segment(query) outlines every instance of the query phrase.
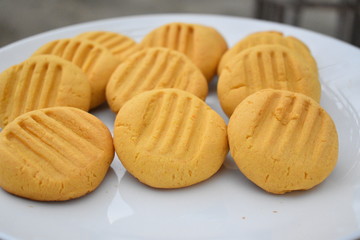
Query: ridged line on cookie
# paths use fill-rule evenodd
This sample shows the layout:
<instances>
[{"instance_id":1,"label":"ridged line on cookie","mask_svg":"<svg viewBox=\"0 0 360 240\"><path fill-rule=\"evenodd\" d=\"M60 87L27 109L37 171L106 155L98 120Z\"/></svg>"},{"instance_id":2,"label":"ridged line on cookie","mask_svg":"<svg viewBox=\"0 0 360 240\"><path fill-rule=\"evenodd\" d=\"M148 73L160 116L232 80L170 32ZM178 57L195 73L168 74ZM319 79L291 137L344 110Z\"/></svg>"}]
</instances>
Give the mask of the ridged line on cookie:
<instances>
[{"instance_id":1,"label":"ridged line on cookie","mask_svg":"<svg viewBox=\"0 0 360 240\"><path fill-rule=\"evenodd\" d=\"M284 81L284 85L285 85L283 89L284 89L297 92L296 91L298 90L296 86L295 82L292 81L292 79L296 79L294 80L297 81L296 76L299 76L300 74L298 70L298 69L293 67L295 63L293 60L293 58L291 58L284 52L282 52L282 57L280 58L285 66L285 79L290 79L290 81Z\"/></svg>"},{"instance_id":2,"label":"ridged line on cookie","mask_svg":"<svg viewBox=\"0 0 360 240\"><path fill-rule=\"evenodd\" d=\"M289 140L284 136L289 128L288 122L291 121L290 117L293 112L293 110L299 103L298 99L294 97L290 97L283 95L281 95L279 100L275 106L273 104L272 115L267 116L271 119L267 119L270 125L263 124L267 127L264 128L264 135L262 139L265 143L269 143L264 149L271 149L271 151L276 153L283 147L281 142L288 142ZM274 144L274 142L278 142L276 146L280 146L279 149L270 146ZM292 136L291 134L287 136Z\"/></svg>"},{"instance_id":3,"label":"ridged line on cookie","mask_svg":"<svg viewBox=\"0 0 360 240\"><path fill-rule=\"evenodd\" d=\"M251 142L251 147L256 145L261 147L264 150L269 150L268 154L270 154L276 163L278 155L280 159L284 151L288 149L293 149L297 153L306 152L308 156L304 156L304 161L311 161L314 159L321 159L321 156L333 150L331 144L326 145L321 143L322 139L327 139L332 130L331 127L332 124L330 118L326 116L325 112L317 106L313 104L309 99L303 99L295 96L283 95L276 93L272 93L263 103L259 109L260 114L254 119L254 127L247 137ZM290 174L291 169L288 169L286 174ZM276 142L275 147L272 145ZM297 132L300 134L295 134Z\"/></svg>"},{"instance_id":4,"label":"ridged line on cookie","mask_svg":"<svg viewBox=\"0 0 360 240\"><path fill-rule=\"evenodd\" d=\"M191 149L196 152L200 149L199 147L203 141L207 141L203 137L207 128L210 123L209 120L209 115L205 105L201 102L198 102L195 106L190 109L190 115L189 113L190 118L187 118L185 123L184 131L180 140L179 141L179 145L184 147L182 149L178 148L177 150L178 152L183 151L185 154L187 149Z\"/></svg>"},{"instance_id":5,"label":"ridged line on cookie","mask_svg":"<svg viewBox=\"0 0 360 240\"><path fill-rule=\"evenodd\" d=\"M64 157L69 158L76 158L80 165L80 167L85 166L88 159L91 159L91 156L97 156L102 151L90 142L83 137L78 135L76 132L66 126L61 122L54 119L45 114L41 114L41 118L36 116L33 117L33 120L45 131L50 135L53 136L53 145L57 144L59 149L61 148L63 153L66 154ZM65 146L67 147L60 147Z\"/></svg>"},{"instance_id":6,"label":"ridged line on cookie","mask_svg":"<svg viewBox=\"0 0 360 240\"><path fill-rule=\"evenodd\" d=\"M45 48L41 49L41 51L37 54L52 54L63 58L75 64L81 68L87 74L91 72L92 68L96 65L100 55L103 54L103 49L94 45L90 42L85 42L80 40L66 39L55 41Z\"/></svg>"},{"instance_id":7,"label":"ridged line on cookie","mask_svg":"<svg viewBox=\"0 0 360 240\"><path fill-rule=\"evenodd\" d=\"M204 104L200 101L196 102L193 98L180 96L175 93L170 94L159 94L154 102L150 101L144 117L148 123L143 128L139 129L141 131L137 141L143 143L140 145L144 145L146 150L152 152L159 152L163 154L170 152L174 152L176 157L186 156L187 152L196 151L203 139L204 130L208 124L208 116ZM198 141L198 144L193 144Z\"/></svg>"},{"instance_id":8,"label":"ridged line on cookie","mask_svg":"<svg viewBox=\"0 0 360 240\"><path fill-rule=\"evenodd\" d=\"M91 138L86 134L88 130L86 129L90 129L96 135L100 135L102 131L99 129L98 122L94 122L92 119L84 118L80 115L79 115L72 111L63 111L60 116L57 112L48 111L44 113L48 118L48 120L52 122L59 129L59 134L61 134L70 141L75 141L81 146L82 146L84 151L89 153L89 155L95 156L99 154L103 151L99 146L99 140L95 138ZM66 119L72 119L70 121ZM62 129L63 132L60 131Z\"/></svg>"},{"instance_id":9,"label":"ridged line on cookie","mask_svg":"<svg viewBox=\"0 0 360 240\"><path fill-rule=\"evenodd\" d=\"M175 81L170 77L168 76L180 76L179 73L183 73L185 66L184 62L183 61L182 62L180 57L174 57L176 58L172 61L170 62L172 63L167 63L165 67L166 70L164 71L162 75L159 79L156 84L156 87L160 87L160 83L163 87L180 87L178 86L177 86ZM187 79L182 79L182 81L190 81ZM180 78L176 79L179 80L179 79Z\"/></svg>"},{"instance_id":10,"label":"ridged line on cookie","mask_svg":"<svg viewBox=\"0 0 360 240\"><path fill-rule=\"evenodd\" d=\"M85 61L81 67L82 70L86 73L91 73L93 69L97 64L100 58L100 56L102 53L103 52L99 49L93 49L93 50L89 52L88 56Z\"/></svg>"},{"instance_id":11,"label":"ridged line on cookie","mask_svg":"<svg viewBox=\"0 0 360 240\"><path fill-rule=\"evenodd\" d=\"M170 48L181 52L191 58L194 54L194 28L192 25L176 24L172 24L165 26L155 32L147 42L145 42L145 46L161 46Z\"/></svg>"},{"instance_id":12,"label":"ridged line on cookie","mask_svg":"<svg viewBox=\"0 0 360 240\"><path fill-rule=\"evenodd\" d=\"M143 53L137 57L139 57L137 61L131 61L131 63L126 65L126 69L122 69L122 74L115 76L122 81L118 81L115 85L115 89L119 89L122 94L121 98L127 99L137 91L140 85L144 84L144 82L149 73L154 67L150 67L155 63L157 58L158 52L155 52L155 54L147 54ZM142 84L138 82L139 79L143 79ZM136 69L135 71L132 69Z\"/></svg>"},{"instance_id":13,"label":"ridged line on cookie","mask_svg":"<svg viewBox=\"0 0 360 240\"><path fill-rule=\"evenodd\" d=\"M82 37L96 42L101 44L110 50L113 54L125 56L130 54L130 52L134 52L133 48L137 45L136 44L133 40L125 36L119 35L115 33L99 32L93 32L95 33L91 33L83 34Z\"/></svg>"},{"instance_id":14,"label":"ridged line on cookie","mask_svg":"<svg viewBox=\"0 0 360 240\"><path fill-rule=\"evenodd\" d=\"M139 133L139 134L135 140L135 143L138 144L138 143L142 138L143 140L143 134L144 136L146 130L150 129L148 125L151 125L153 121L157 120L160 112L163 105L164 99L164 94L163 92L159 92L151 97L151 98L148 102L145 109L145 112L142 118L144 124L140 124L136 132Z\"/></svg>"},{"instance_id":15,"label":"ridged line on cookie","mask_svg":"<svg viewBox=\"0 0 360 240\"><path fill-rule=\"evenodd\" d=\"M25 168L33 169L36 172L47 172L55 177L64 177L65 173L62 168L58 168L52 164L52 160L50 156L35 149L33 144L29 144L26 139L23 138L12 132L10 132L5 136L6 140L10 143L8 147L0 149L5 152L11 159L13 161L17 163L16 165L21 167L20 168L21 173ZM13 158L13 154L16 152L17 156Z\"/></svg>"},{"instance_id":16,"label":"ridged line on cookie","mask_svg":"<svg viewBox=\"0 0 360 240\"><path fill-rule=\"evenodd\" d=\"M178 141L176 140L180 140L182 135L183 135L183 130L186 126L186 120L187 120L190 113L190 111L186 111L185 109L191 109L192 105L193 102L191 98L186 97L186 98L182 97L180 99L176 98L177 101L174 108L173 115L172 115L170 124L172 124L171 128L175 129L172 131L166 130L168 131L163 133L163 139L162 143L160 147L160 152L168 152L171 150L179 148ZM170 129L170 127L167 128Z\"/></svg>"},{"instance_id":17,"label":"ridged line on cookie","mask_svg":"<svg viewBox=\"0 0 360 240\"><path fill-rule=\"evenodd\" d=\"M273 51L260 51L254 50L253 52L245 53L237 63L233 63L235 68L236 66L244 69L240 72L244 78L240 83L239 79L235 79L230 88L230 91L238 89L243 87L247 87L246 92L249 93L259 90L269 88L285 89L286 90L298 92L300 87L297 82L304 78L296 67L298 65L296 61L293 57L289 56L287 52ZM266 63L266 59L270 61L270 64ZM242 67L236 64L242 63Z\"/></svg>"},{"instance_id":18,"label":"ridged line on cookie","mask_svg":"<svg viewBox=\"0 0 360 240\"><path fill-rule=\"evenodd\" d=\"M253 140L257 138L260 133L261 135L261 133L265 127L263 123L266 118L271 114L271 110L272 110L274 105L276 107L278 100L279 102L280 94L276 92L268 96L259 108L260 110L256 117L252 120L253 122L253 127L248 129L248 132L246 138L249 139Z\"/></svg>"},{"instance_id":19,"label":"ridged line on cookie","mask_svg":"<svg viewBox=\"0 0 360 240\"><path fill-rule=\"evenodd\" d=\"M39 108L43 108L54 105L56 100L59 88L61 82L63 69L61 65L53 63L41 62L23 65L16 76L9 81L8 80L7 88L11 92L9 96L6 100L6 104L7 106L5 114L5 119L13 119L17 116L27 111Z\"/></svg>"},{"instance_id":20,"label":"ridged line on cookie","mask_svg":"<svg viewBox=\"0 0 360 240\"><path fill-rule=\"evenodd\" d=\"M130 48L135 46L136 44L136 43L126 37L120 37L122 38L110 36L110 38L106 39L101 39L99 38L95 40L98 41L106 46L106 47L111 49L113 53L117 54L122 53L125 51L131 50L130 49Z\"/></svg>"},{"instance_id":21,"label":"ridged line on cookie","mask_svg":"<svg viewBox=\"0 0 360 240\"><path fill-rule=\"evenodd\" d=\"M148 75L146 81L143 81L141 85L139 85L138 89L147 90L153 89L157 87L162 87L167 86L165 85L163 80L166 75L165 73L168 71L168 65L170 56L169 52L165 52L167 53L161 54L162 58L156 58L156 66L158 67L152 67L151 71ZM162 86L159 85L162 84ZM163 70L166 69L165 71Z\"/></svg>"},{"instance_id":22,"label":"ridged line on cookie","mask_svg":"<svg viewBox=\"0 0 360 240\"><path fill-rule=\"evenodd\" d=\"M292 111L289 111L286 117L285 115L283 120L286 124L286 128L280 136L278 140L278 148L272 149L280 155L283 151L292 146L296 149L299 142L303 140L308 141L305 139L300 139L298 134L293 133L299 132L300 134L305 130L304 125L305 122L309 121L309 108L310 104L311 104L309 100L304 101L301 99L293 97L292 99L293 103ZM290 137L281 137L282 135L288 136Z\"/></svg>"},{"instance_id":23,"label":"ridged line on cookie","mask_svg":"<svg viewBox=\"0 0 360 240\"><path fill-rule=\"evenodd\" d=\"M172 55L168 52L162 52L156 50L146 54L144 53L143 57L136 61L132 61L121 69L121 73L115 77L122 80L115 83L114 89L119 89L123 99L127 99L136 93L157 88L173 88L173 87L185 90L189 90L190 80L195 72L191 71L184 72L184 71L188 65L183 61L183 57ZM180 77L183 73L189 74L189 77L185 78ZM134 67L137 71L133 71Z\"/></svg>"},{"instance_id":24,"label":"ridged line on cookie","mask_svg":"<svg viewBox=\"0 0 360 240\"><path fill-rule=\"evenodd\" d=\"M65 176L67 171L70 167L65 163L59 161L59 154L58 150L51 147L49 147L48 143L43 140L36 135L31 131L27 129L20 125L19 125L11 131L7 133L5 137L10 142L9 147L16 151L21 157L21 161L29 167L35 169L39 169L44 172L50 172L59 176Z\"/></svg>"},{"instance_id":25,"label":"ridged line on cookie","mask_svg":"<svg viewBox=\"0 0 360 240\"><path fill-rule=\"evenodd\" d=\"M159 106L159 110L155 120L151 122L154 124L150 124L152 129L147 141L145 145L145 149L149 151L152 151L159 142L161 140L159 139L163 132L165 127L166 123L171 121L172 119L168 115L168 114L171 110L173 107L173 101L177 99L177 95L173 93L171 94L167 94L163 96L163 101L161 101L161 106Z\"/></svg>"},{"instance_id":26,"label":"ridged line on cookie","mask_svg":"<svg viewBox=\"0 0 360 240\"><path fill-rule=\"evenodd\" d=\"M38 64L35 69L35 74L33 75L33 79L30 83L30 85L27 91L27 96L25 97L24 98L28 109L35 109L39 107L41 94L43 91L44 82L48 79L44 77L49 74L48 73L49 67L49 63L45 63L40 65Z\"/></svg>"},{"instance_id":27,"label":"ridged line on cookie","mask_svg":"<svg viewBox=\"0 0 360 240\"><path fill-rule=\"evenodd\" d=\"M29 66L30 65L26 65L21 68L21 71L17 80L16 78L16 85L13 97L12 99L8 99L8 101L13 101L11 108L9 110L9 119L13 119L24 111L26 102L26 99L28 88L30 84L36 64L37 63L34 63Z\"/></svg>"},{"instance_id":28,"label":"ridged line on cookie","mask_svg":"<svg viewBox=\"0 0 360 240\"><path fill-rule=\"evenodd\" d=\"M66 166L65 168L81 168L86 166L85 154L82 153L78 148L78 141L71 141L71 134L63 128L59 128L52 126L48 119L45 119L36 115L33 115L24 122L18 124L21 128L34 137L33 141L38 141L42 146L39 150L47 149L48 152L52 152L53 155L57 157L56 161L62 160ZM64 131L69 134L66 139L64 136ZM76 161L69 161L73 158L76 158ZM77 158L77 154L83 155Z\"/></svg>"}]
</instances>

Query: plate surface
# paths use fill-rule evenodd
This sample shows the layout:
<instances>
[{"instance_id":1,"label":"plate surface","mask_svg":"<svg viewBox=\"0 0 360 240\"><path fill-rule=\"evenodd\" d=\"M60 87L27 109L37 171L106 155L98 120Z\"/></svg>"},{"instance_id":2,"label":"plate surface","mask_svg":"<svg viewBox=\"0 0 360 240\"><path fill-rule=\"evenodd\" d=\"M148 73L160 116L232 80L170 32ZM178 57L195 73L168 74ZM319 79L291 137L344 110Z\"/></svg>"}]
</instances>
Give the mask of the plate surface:
<instances>
[{"instance_id":1,"label":"plate surface","mask_svg":"<svg viewBox=\"0 0 360 240\"><path fill-rule=\"evenodd\" d=\"M83 198L61 203L42 203L19 198L0 190L0 239L243 239L352 239L360 235L360 143L359 121L360 105L360 50L345 43L317 33L285 25L263 21L213 15L181 14L170 15L149 15L109 19L71 26L43 33L14 43L0 49L0 72L26 59L41 45L55 39L71 37L86 31L97 30L115 31L140 41L144 35L154 28L169 22L186 22L197 23L213 26L223 34L230 47L249 33L265 30L277 30L299 38L308 45L317 61L322 85L322 95L321 104L334 119L339 135L340 150L338 163L334 171L323 183L311 190L302 192L294 192L283 195L274 195L266 193L247 180L237 169L232 159L228 157L219 172L209 180L191 187L175 190L158 190L147 187L128 174L116 156L105 179L97 190ZM91 112L104 121L112 131L115 116L105 105ZM227 120L220 107L216 95L216 79L210 84L210 94L207 99L207 103Z\"/></svg>"}]
</instances>

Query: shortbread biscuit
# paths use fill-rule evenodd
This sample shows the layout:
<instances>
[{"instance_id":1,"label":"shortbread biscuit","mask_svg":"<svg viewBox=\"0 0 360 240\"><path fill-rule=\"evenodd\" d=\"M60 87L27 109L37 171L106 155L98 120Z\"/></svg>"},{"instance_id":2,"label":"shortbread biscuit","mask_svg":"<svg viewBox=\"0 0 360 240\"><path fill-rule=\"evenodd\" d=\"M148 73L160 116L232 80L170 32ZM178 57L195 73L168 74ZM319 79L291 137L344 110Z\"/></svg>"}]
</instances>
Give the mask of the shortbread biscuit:
<instances>
[{"instance_id":1,"label":"shortbread biscuit","mask_svg":"<svg viewBox=\"0 0 360 240\"><path fill-rule=\"evenodd\" d=\"M0 185L4 190L21 197L42 201L62 201L80 197L92 191L101 183L107 172L114 155L111 133L101 121L92 115L77 108L65 107L55 107L31 111L20 116L6 126L0 134Z\"/></svg>"},{"instance_id":2,"label":"shortbread biscuit","mask_svg":"<svg viewBox=\"0 0 360 240\"><path fill-rule=\"evenodd\" d=\"M109 49L114 56L117 57L120 62L124 61L127 58L134 53L142 49L142 47L131 38L121 34L113 32L105 31L92 31L90 32L85 32L77 36L76 38L87 39L98 43Z\"/></svg>"},{"instance_id":3,"label":"shortbread biscuit","mask_svg":"<svg viewBox=\"0 0 360 240\"><path fill-rule=\"evenodd\" d=\"M119 63L119 62L111 53L108 49L96 42L84 39L77 39L62 39L53 41L46 44L39 48L34 54L35 55L47 54L56 55L65 59L79 66L88 77L90 83L92 94L90 108L93 108L99 105L105 101L105 91L106 85L111 75Z\"/></svg>"},{"instance_id":4,"label":"shortbread biscuit","mask_svg":"<svg viewBox=\"0 0 360 240\"><path fill-rule=\"evenodd\" d=\"M224 67L237 55L242 51L248 48L253 47L258 45L269 44L274 44L279 45L290 48L292 50L301 57L303 58L304 64L308 64L310 68L314 73L314 74L318 75L318 71L317 64L309 49L303 42L296 38L291 36L284 36L283 33L275 31L265 31L251 34L238 42L225 53L222 57L220 62L218 66L218 72L219 76Z\"/></svg>"},{"instance_id":5,"label":"shortbread biscuit","mask_svg":"<svg viewBox=\"0 0 360 240\"><path fill-rule=\"evenodd\" d=\"M282 90L267 89L255 93L248 97L240 103L229 120L228 131L230 150L232 156L242 173L251 181L266 191L277 194L298 190L307 190L317 185L330 175L336 164L338 156L338 138L335 126L331 118L321 106L311 98L299 93Z\"/></svg>"},{"instance_id":6,"label":"shortbread biscuit","mask_svg":"<svg viewBox=\"0 0 360 240\"><path fill-rule=\"evenodd\" d=\"M209 82L216 73L217 66L222 56L227 49L227 43L221 34L214 28L198 24L178 23L169 23L155 29L146 35L140 44L146 47L167 47L181 52L188 56L203 73Z\"/></svg>"},{"instance_id":7,"label":"shortbread biscuit","mask_svg":"<svg viewBox=\"0 0 360 240\"><path fill-rule=\"evenodd\" d=\"M317 77L298 55L293 53L290 49L279 45L260 45L244 50L239 54L229 63L228 67L224 68L220 75L217 88L219 100L225 113L230 116L238 104L247 96L261 89L270 88L287 90L302 93L311 97L319 102L321 91L320 83Z\"/></svg>"},{"instance_id":8,"label":"shortbread biscuit","mask_svg":"<svg viewBox=\"0 0 360 240\"><path fill-rule=\"evenodd\" d=\"M222 164L228 151L226 125L223 119L204 102L192 94L178 89L159 89L142 93L129 100L121 109L116 117L114 129L114 143L116 153L126 169L141 182L156 188L179 188L196 184L209 178L218 171Z\"/></svg>"},{"instance_id":9,"label":"shortbread biscuit","mask_svg":"<svg viewBox=\"0 0 360 240\"><path fill-rule=\"evenodd\" d=\"M125 102L137 94L149 90L163 88L175 88L184 90L193 93L202 99L206 98L208 91L208 86L206 80L200 71L186 56L179 52L170 49L157 47L158 48L147 48L133 55L123 62L115 71L111 77L106 89L106 95L107 101L113 112L118 112Z\"/></svg>"},{"instance_id":10,"label":"shortbread biscuit","mask_svg":"<svg viewBox=\"0 0 360 240\"><path fill-rule=\"evenodd\" d=\"M10 122L18 116L26 112L37 109L56 106L69 106L79 108L88 111L90 106L91 94L90 86L86 76L79 67L72 63L55 56L46 55L32 57L20 64L11 67L0 74L0 127L4 127Z\"/></svg>"}]
</instances>

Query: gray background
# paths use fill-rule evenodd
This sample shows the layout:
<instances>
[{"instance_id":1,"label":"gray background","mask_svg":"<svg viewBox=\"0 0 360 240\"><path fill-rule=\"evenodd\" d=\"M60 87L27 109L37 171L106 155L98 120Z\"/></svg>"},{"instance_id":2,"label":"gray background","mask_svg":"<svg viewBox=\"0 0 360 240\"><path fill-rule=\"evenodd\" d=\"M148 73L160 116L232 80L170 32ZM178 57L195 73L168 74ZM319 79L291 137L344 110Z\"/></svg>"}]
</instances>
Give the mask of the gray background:
<instances>
[{"instance_id":1,"label":"gray background","mask_svg":"<svg viewBox=\"0 0 360 240\"><path fill-rule=\"evenodd\" d=\"M49 30L78 23L101 19L133 15L161 13L199 13L218 14L253 18L257 1L249 0L145 0L0 0L0 47L20 39ZM335 10L328 8L307 8L302 13L300 25L302 27L336 37L336 29L338 22L338 16Z\"/></svg>"}]
</instances>

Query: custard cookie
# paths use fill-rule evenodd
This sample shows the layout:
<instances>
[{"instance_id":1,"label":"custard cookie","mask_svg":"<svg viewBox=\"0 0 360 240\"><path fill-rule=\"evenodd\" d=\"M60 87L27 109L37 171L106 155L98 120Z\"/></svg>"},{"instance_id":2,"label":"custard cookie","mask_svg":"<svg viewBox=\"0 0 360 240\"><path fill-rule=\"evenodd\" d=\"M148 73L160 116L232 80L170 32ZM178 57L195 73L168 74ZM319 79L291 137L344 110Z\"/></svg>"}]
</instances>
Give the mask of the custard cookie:
<instances>
[{"instance_id":1,"label":"custard cookie","mask_svg":"<svg viewBox=\"0 0 360 240\"><path fill-rule=\"evenodd\" d=\"M249 95L261 89L270 88L287 90L302 93L311 97L318 102L320 101L321 88L319 80L315 74L311 70L303 61L304 60L288 48L278 45L259 45L247 49L238 54L221 73L218 83L217 89L219 100L224 111L229 117L240 102Z\"/></svg>"},{"instance_id":2,"label":"custard cookie","mask_svg":"<svg viewBox=\"0 0 360 240\"><path fill-rule=\"evenodd\" d=\"M266 89L255 93L244 99L235 110L229 121L228 130L228 135L231 155L242 173L251 181L266 191L277 194L298 190L307 190L317 185L326 179L334 169L338 156L338 138L335 126L331 118L321 106L311 98L299 93L282 90Z\"/></svg>"},{"instance_id":3,"label":"custard cookie","mask_svg":"<svg viewBox=\"0 0 360 240\"><path fill-rule=\"evenodd\" d=\"M114 144L117 155L126 169L142 183L157 188L179 188L196 184L209 178L218 171L222 164L228 151L226 124L222 118L203 101L192 94L178 89L160 89L145 92L138 95L127 102L117 114L114 127Z\"/></svg>"},{"instance_id":4,"label":"custard cookie","mask_svg":"<svg viewBox=\"0 0 360 240\"><path fill-rule=\"evenodd\" d=\"M92 115L79 109L70 107L54 107L31 111L20 116L6 126L0 134L0 187L9 192L18 196L39 201L62 201L80 197L94 190L103 180L113 159L114 153L111 134L105 125L98 119Z\"/></svg>"},{"instance_id":5,"label":"custard cookie","mask_svg":"<svg viewBox=\"0 0 360 240\"><path fill-rule=\"evenodd\" d=\"M214 28L198 24L178 23L169 23L155 29L146 35L140 44L145 47L165 47L182 52L191 59L196 66L202 71L208 81L211 81L216 72L217 66L222 56L227 49L227 43L221 34Z\"/></svg>"},{"instance_id":6,"label":"custard cookie","mask_svg":"<svg viewBox=\"0 0 360 240\"><path fill-rule=\"evenodd\" d=\"M131 38L121 34L113 32L105 31L92 31L90 32L86 32L79 35L75 38L87 39L98 43L109 49L114 56L117 57L120 62L124 61L127 58L132 54L142 49L142 47Z\"/></svg>"},{"instance_id":7,"label":"custard cookie","mask_svg":"<svg viewBox=\"0 0 360 240\"><path fill-rule=\"evenodd\" d=\"M208 91L208 84L201 72L186 56L179 52L166 48L148 48L136 53L120 64L111 77L106 89L106 95L107 101L113 112L118 112L124 104L127 101L137 94L149 90L163 88L175 88L184 90L192 93L202 99L206 98Z\"/></svg>"},{"instance_id":8,"label":"custard cookie","mask_svg":"<svg viewBox=\"0 0 360 240\"><path fill-rule=\"evenodd\" d=\"M87 76L91 87L91 101L90 108L93 108L99 105L105 101L105 91L106 85L111 75L119 63L119 61L107 48L96 42L84 39L77 39L62 39L53 41L46 44L39 48L34 54L35 55L49 54L61 57L79 66Z\"/></svg>"},{"instance_id":9,"label":"custard cookie","mask_svg":"<svg viewBox=\"0 0 360 240\"><path fill-rule=\"evenodd\" d=\"M20 64L11 67L0 74L0 127L4 127L10 122L18 116L26 112L37 109L56 106L69 106L79 108L88 111L90 106L91 94L90 85L86 76L79 67L59 57L49 55L33 56Z\"/></svg>"},{"instance_id":10,"label":"custard cookie","mask_svg":"<svg viewBox=\"0 0 360 240\"><path fill-rule=\"evenodd\" d=\"M220 75L223 68L237 55L242 51L248 48L259 45L268 44L272 44L279 45L290 48L304 60L304 64L308 64L310 68L314 73L314 74L318 75L317 64L309 49L303 42L296 38L291 36L284 36L283 33L275 31L265 31L251 34L238 42L225 53L222 57L220 62L218 66L218 74Z\"/></svg>"}]
</instances>

